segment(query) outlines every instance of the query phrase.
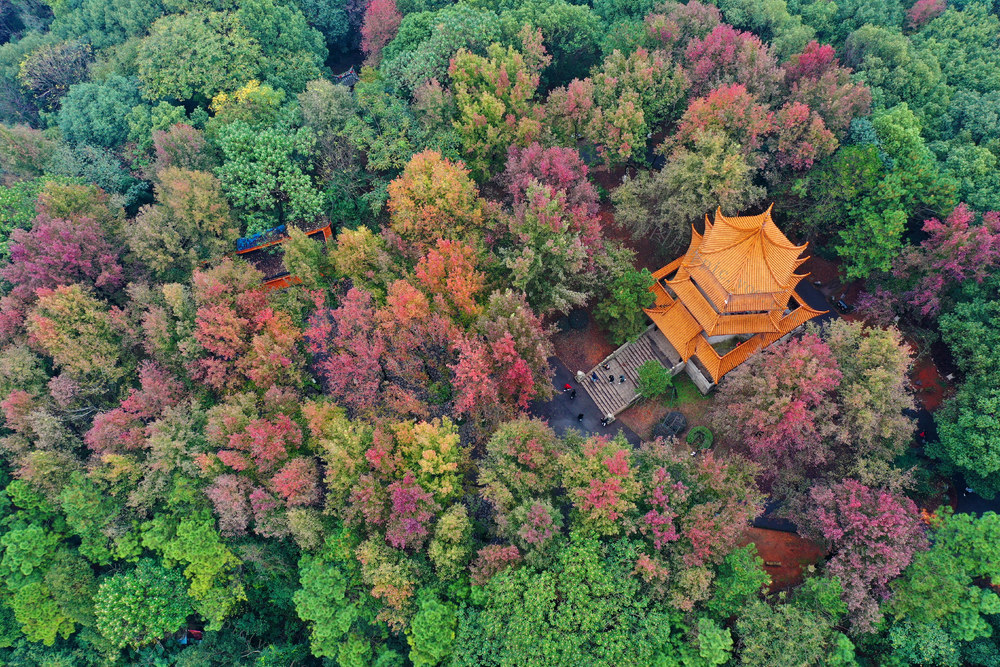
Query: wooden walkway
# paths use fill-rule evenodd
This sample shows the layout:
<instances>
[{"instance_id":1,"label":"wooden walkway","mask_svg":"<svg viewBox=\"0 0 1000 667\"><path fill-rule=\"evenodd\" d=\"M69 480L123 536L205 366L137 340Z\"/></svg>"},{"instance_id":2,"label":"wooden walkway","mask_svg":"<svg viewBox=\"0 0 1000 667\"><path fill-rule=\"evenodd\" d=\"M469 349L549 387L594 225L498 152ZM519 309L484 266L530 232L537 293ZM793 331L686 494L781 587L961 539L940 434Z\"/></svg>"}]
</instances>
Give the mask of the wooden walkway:
<instances>
[{"instance_id":1,"label":"wooden walkway","mask_svg":"<svg viewBox=\"0 0 1000 667\"><path fill-rule=\"evenodd\" d=\"M637 339L619 348L607 358L586 373L586 377L580 379L586 391L604 415L614 417L639 399L638 388L638 368L648 360L657 360L669 370L674 369L675 373L680 370L677 366L680 361L680 357L662 334L653 325ZM598 380L592 380L595 373ZM625 382L620 382L623 375Z\"/></svg>"}]
</instances>

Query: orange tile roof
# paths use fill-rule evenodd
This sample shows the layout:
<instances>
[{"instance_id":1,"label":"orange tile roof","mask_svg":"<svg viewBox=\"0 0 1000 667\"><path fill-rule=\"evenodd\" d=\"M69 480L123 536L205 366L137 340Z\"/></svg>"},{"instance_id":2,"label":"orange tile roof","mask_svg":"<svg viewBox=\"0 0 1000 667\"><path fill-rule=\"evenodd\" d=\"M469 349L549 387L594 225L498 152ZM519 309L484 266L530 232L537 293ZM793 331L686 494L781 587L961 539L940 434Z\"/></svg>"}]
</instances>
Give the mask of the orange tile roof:
<instances>
[{"instance_id":1,"label":"orange tile roof","mask_svg":"<svg viewBox=\"0 0 1000 667\"><path fill-rule=\"evenodd\" d=\"M705 266L731 294L754 294L783 291L792 287L803 276L795 276L794 271L804 260L797 259L806 246L793 245L777 227L771 218L771 207L764 213L757 216L725 218L718 209L713 226L707 231L696 252L695 262Z\"/></svg>"},{"instance_id":2,"label":"orange tile roof","mask_svg":"<svg viewBox=\"0 0 1000 667\"><path fill-rule=\"evenodd\" d=\"M645 311L686 362L695 355L715 382L758 350L772 343L821 312L809 307L793 289L804 276L794 272L806 260L800 256L807 245L797 246L790 242L771 219L771 207L757 216L726 217L717 209L713 223L706 215L704 236L692 228L692 239L686 254L654 273L658 283L651 288L657 296L656 306ZM725 355L720 356L707 340L707 336L751 334L750 338ZM788 313L789 298L794 295L799 305ZM671 297L666 288L676 293L676 299ZM662 280L669 274L675 274L671 280Z\"/></svg>"},{"instance_id":3,"label":"orange tile roof","mask_svg":"<svg viewBox=\"0 0 1000 667\"><path fill-rule=\"evenodd\" d=\"M772 318L769 313L761 313L757 314L742 314L721 316L714 327L706 332L710 336L728 335L769 332L779 331L779 326Z\"/></svg>"},{"instance_id":4,"label":"orange tile roof","mask_svg":"<svg viewBox=\"0 0 1000 667\"><path fill-rule=\"evenodd\" d=\"M788 291L783 292L739 295L730 295L722 310L726 313L739 313L763 311L768 311L777 309L782 311L787 307L788 299Z\"/></svg>"},{"instance_id":5,"label":"orange tile roof","mask_svg":"<svg viewBox=\"0 0 1000 667\"><path fill-rule=\"evenodd\" d=\"M647 309L646 312L685 361L690 355L687 351L690 343L703 329L681 302L676 302L670 306L662 309Z\"/></svg>"},{"instance_id":6,"label":"orange tile roof","mask_svg":"<svg viewBox=\"0 0 1000 667\"><path fill-rule=\"evenodd\" d=\"M710 330L714 327L719 315L705 297L689 279L679 281L669 281L669 285L674 291L679 299L699 323L703 329Z\"/></svg>"},{"instance_id":7,"label":"orange tile roof","mask_svg":"<svg viewBox=\"0 0 1000 667\"><path fill-rule=\"evenodd\" d=\"M769 334L760 334L746 341L722 357L719 366L719 378L740 364L744 362L755 352L766 347L781 338L784 333L773 333Z\"/></svg>"}]
</instances>

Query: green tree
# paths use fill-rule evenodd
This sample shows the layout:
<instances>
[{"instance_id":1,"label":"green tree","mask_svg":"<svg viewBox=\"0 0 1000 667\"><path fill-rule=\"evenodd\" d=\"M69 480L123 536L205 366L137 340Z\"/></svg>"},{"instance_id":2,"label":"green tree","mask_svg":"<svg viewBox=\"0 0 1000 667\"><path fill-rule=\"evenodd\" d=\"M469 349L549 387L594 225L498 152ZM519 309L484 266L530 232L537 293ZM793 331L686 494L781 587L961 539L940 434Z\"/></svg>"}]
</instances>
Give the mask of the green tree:
<instances>
[{"instance_id":1,"label":"green tree","mask_svg":"<svg viewBox=\"0 0 1000 667\"><path fill-rule=\"evenodd\" d=\"M220 92L234 91L251 79L259 78L263 53L260 45L233 13L213 11L193 11L164 17L155 22L146 37L140 42L136 58L144 95L149 99L172 98L179 100L194 100L204 103Z\"/></svg>"},{"instance_id":2,"label":"green tree","mask_svg":"<svg viewBox=\"0 0 1000 667\"><path fill-rule=\"evenodd\" d=\"M830 238L846 225L850 225L857 212L856 206L863 200L870 200L872 194L878 187L885 173L883 162L879 158L879 148L873 144L843 146L830 157L818 163L815 167L793 182L790 191L801 203L795 207L788 224L791 230L798 231L812 243Z\"/></svg>"},{"instance_id":3,"label":"green tree","mask_svg":"<svg viewBox=\"0 0 1000 667\"><path fill-rule=\"evenodd\" d=\"M872 92L873 108L886 109L903 102L908 103L927 126L933 127L947 105L949 92L940 63L931 51L917 49L909 39L897 31L876 25L868 24L860 27L851 34L844 46L844 63L855 70L859 79L869 86Z\"/></svg>"},{"instance_id":4,"label":"green tree","mask_svg":"<svg viewBox=\"0 0 1000 667\"><path fill-rule=\"evenodd\" d=\"M503 31L500 19L494 11L474 6L468 3L460 3L434 11L421 12L412 16L405 16L396 38L383 49L381 71L385 77L406 92L411 92L428 80L435 79L442 83L448 82L449 64L462 48L472 53L483 54L489 45L502 39Z\"/></svg>"},{"instance_id":5,"label":"green tree","mask_svg":"<svg viewBox=\"0 0 1000 667\"><path fill-rule=\"evenodd\" d=\"M501 13L500 18L508 37L513 39L525 24L541 29L546 48L552 56L552 63L542 72L541 79L542 90L547 90L556 86L565 85L575 78L584 78L599 59L602 28L599 17L586 5L571 4L563 0L552 2L543 2L539 0L529 0Z\"/></svg>"},{"instance_id":6,"label":"green tree","mask_svg":"<svg viewBox=\"0 0 1000 667\"><path fill-rule=\"evenodd\" d=\"M671 373L657 360L648 360L641 365L638 370L639 385L638 389L641 396L652 399L672 393L673 383Z\"/></svg>"},{"instance_id":7,"label":"green tree","mask_svg":"<svg viewBox=\"0 0 1000 667\"><path fill-rule=\"evenodd\" d=\"M230 211L219 180L210 173L170 167L160 172L156 192L159 204L143 208L126 231L129 246L135 255L161 279L185 280L203 262L231 251L239 232L230 215Z\"/></svg>"},{"instance_id":8,"label":"green tree","mask_svg":"<svg viewBox=\"0 0 1000 667\"><path fill-rule=\"evenodd\" d=\"M155 20L164 14L166 8L163 0L81 0L77 2L62 2L56 1L49 3L53 8L56 17L51 26L52 33L65 38L79 38L90 44L96 49L105 49L145 35Z\"/></svg>"},{"instance_id":9,"label":"green tree","mask_svg":"<svg viewBox=\"0 0 1000 667\"><path fill-rule=\"evenodd\" d=\"M771 581L769 574L763 569L764 561L758 554L755 545L752 543L729 553L720 566L713 584L713 592L705 607L720 622L738 614L745 606L758 599L763 591L768 587Z\"/></svg>"},{"instance_id":10,"label":"green tree","mask_svg":"<svg viewBox=\"0 0 1000 667\"><path fill-rule=\"evenodd\" d=\"M336 659L349 649L351 638L364 634L368 624L373 622L377 610L372 599L361 584L359 567L350 550L351 543L343 540L346 534L341 539L329 538L323 550L315 555L304 554L299 564L301 589L294 593L295 608L299 618L308 623L311 651L314 656ZM365 653L370 657L372 648L368 646Z\"/></svg>"},{"instance_id":11,"label":"green tree","mask_svg":"<svg viewBox=\"0 0 1000 667\"><path fill-rule=\"evenodd\" d=\"M58 118L59 127L66 139L74 143L87 143L111 149L125 142L128 136L127 115L141 102L137 82L131 78L113 76L102 83L82 83L71 86L63 99Z\"/></svg>"},{"instance_id":12,"label":"green tree","mask_svg":"<svg viewBox=\"0 0 1000 667\"><path fill-rule=\"evenodd\" d=\"M37 177L29 180L19 181L6 186L0 185L0 258L7 258L9 234L15 229L28 229L36 215L35 202L38 196L52 177Z\"/></svg>"},{"instance_id":13,"label":"green tree","mask_svg":"<svg viewBox=\"0 0 1000 667\"><path fill-rule=\"evenodd\" d=\"M619 270L610 287L610 295L596 304L594 311L595 319L610 331L613 343L620 345L639 336L647 327L647 317L642 309L652 307L655 303L655 296L650 289L655 282L648 269L636 270L630 267L614 267L613 270Z\"/></svg>"},{"instance_id":14,"label":"green tree","mask_svg":"<svg viewBox=\"0 0 1000 667\"><path fill-rule=\"evenodd\" d=\"M856 665L853 642L835 628L846 612L846 606L840 599L840 585L836 579L828 580L815 578L807 580L790 601L773 605L763 601L755 601L744 607L735 625L741 646L739 664L749 667L763 667L844 666Z\"/></svg>"},{"instance_id":15,"label":"green tree","mask_svg":"<svg viewBox=\"0 0 1000 667\"><path fill-rule=\"evenodd\" d=\"M345 131L348 140L367 157L367 169L379 172L399 172L419 148L421 131L407 104L389 91L389 85L384 79L366 76L355 85L354 91L359 113L348 120Z\"/></svg>"},{"instance_id":16,"label":"green tree","mask_svg":"<svg viewBox=\"0 0 1000 667\"><path fill-rule=\"evenodd\" d=\"M940 166L921 135L922 124L917 116L904 101L890 109L874 113L871 127L875 137L868 137L879 149L880 159L891 167L869 192L857 191L859 198L855 203L847 205L846 227L838 232L841 242L836 249L846 263L846 274L852 278L863 278L874 272L887 272L901 250L907 221L912 216L940 213L954 206L955 181L943 175ZM873 177L869 151L868 163L859 164L860 176ZM836 201L846 201L841 193Z\"/></svg>"},{"instance_id":17,"label":"green tree","mask_svg":"<svg viewBox=\"0 0 1000 667\"><path fill-rule=\"evenodd\" d=\"M971 280L964 285L953 311L942 315L939 320L942 333L965 377L955 396L949 398L935 416L939 438L937 443L929 443L928 452L961 472L970 486L985 497L994 497L1000 489L997 474L1000 469L1000 390L997 368L997 351L1000 347L997 333L1000 320L1000 280L992 276L981 284Z\"/></svg>"},{"instance_id":18,"label":"green tree","mask_svg":"<svg viewBox=\"0 0 1000 667\"><path fill-rule=\"evenodd\" d=\"M756 172L742 147L718 132L707 131L695 137L693 149L681 147L673 151L660 171L651 173L644 171L615 190L612 195L617 221L638 237L654 237L672 251L681 251L690 238L691 224L709 212L721 207L725 211L743 211L764 197L764 189L754 184Z\"/></svg>"},{"instance_id":19,"label":"green tree","mask_svg":"<svg viewBox=\"0 0 1000 667\"><path fill-rule=\"evenodd\" d=\"M50 527L49 521L57 518L53 507L20 481L9 484L5 492L21 510L7 519L14 524L0 539L3 556L0 560L0 571L4 572L4 593L16 620L28 640L52 646L57 637L67 638L74 633L78 625L93 625L92 600L96 588L91 566L63 544L63 535Z\"/></svg>"},{"instance_id":20,"label":"green tree","mask_svg":"<svg viewBox=\"0 0 1000 667\"><path fill-rule=\"evenodd\" d=\"M462 142L463 156L477 180L483 181L501 171L506 161L508 146L527 146L540 135L542 110L534 101L541 71L552 61L542 44L542 33L525 26L519 35L520 49L490 44L486 58L462 48L452 60L449 70L458 111L454 126Z\"/></svg>"},{"instance_id":21,"label":"green tree","mask_svg":"<svg viewBox=\"0 0 1000 667\"><path fill-rule=\"evenodd\" d=\"M210 512L200 511L178 521L169 516L161 514L142 524L142 546L162 554L164 567L172 568L176 565L184 565L183 575L189 580L188 595L192 598L194 610L208 621L208 629L215 630L221 627L223 621L234 614L247 597L243 584L237 571L242 562L222 541Z\"/></svg>"},{"instance_id":22,"label":"green tree","mask_svg":"<svg viewBox=\"0 0 1000 667\"><path fill-rule=\"evenodd\" d=\"M942 71L949 85L961 90L972 90L984 93L1000 89L1000 54L997 50L997 36L1000 32L1000 18L990 12L987 2L971 2L961 9L952 7L911 37L914 47L932 54L943 66Z\"/></svg>"},{"instance_id":23,"label":"green tree","mask_svg":"<svg viewBox=\"0 0 1000 667\"><path fill-rule=\"evenodd\" d=\"M182 626L191 610L191 602L185 591L184 578L180 573L164 568L151 559L142 558L132 570L115 574L100 583L95 600L95 611L98 630L114 648L130 647L134 649L158 640L165 634L174 632Z\"/></svg>"},{"instance_id":24,"label":"green tree","mask_svg":"<svg viewBox=\"0 0 1000 667\"><path fill-rule=\"evenodd\" d=\"M946 144L946 154L942 165L947 174L957 182L957 198L978 210L1000 210L1000 172L997 155L986 147L957 140Z\"/></svg>"},{"instance_id":25,"label":"green tree","mask_svg":"<svg viewBox=\"0 0 1000 667\"><path fill-rule=\"evenodd\" d=\"M80 381L91 383L104 390L110 389L109 383L115 383L128 376L133 370L121 334L104 303L94 298L79 285L60 286L52 290L40 289L38 302L27 318L27 329L36 342L54 361L57 366Z\"/></svg>"},{"instance_id":26,"label":"green tree","mask_svg":"<svg viewBox=\"0 0 1000 667\"><path fill-rule=\"evenodd\" d=\"M315 289L333 281L337 274L335 267L327 251L324 243L318 242L299 229L294 227L289 229L289 239L284 245L282 260L286 270L292 275L302 280L302 284L308 289Z\"/></svg>"},{"instance_id":27,"label":"green tree","mask_svg":"<svg viewBox=\"0 0 1000 667\"><path fill-rule=\"evenodd\" d=\"M912 632L932 637L943 634L954 650L960 642L968 642L994 634L987 617L1000 613L1000 597L990 588L978 585L974 581L981 578L990 583L1000 580L1000 516L990 511L979 517L966 514L953 515L949 507L944 507L932 523L931 546L929 550L917 554L908 568L892 584L893 595L887 606L896 623L889 639L899 647L905 634Z\"/></svg>"},{"instance_id":28,"label":"green tree","mask_svg":"<svg viewBox=\"0 0 1000 667\"><path fill-rule=\"evenodd\" d=\"M906 212L898 209L892 209L881 211L859 211L860 215L852 220L848 227L839 232L840 244L836 246L837 253L846 261L845 274L850 279L865 278L875 272L888 272L892 267L893 261L900 253L903 246L902 237L906 227L907 217Z\"/></svg>"},{"instance_id":29,"label":"green tree","mask_svg":"<svg viewBox=\"0 0 1000 667\"><path fill-rule=\"evenodd\" d=\"M456 605L441 601L433 596L427 596L419 602L418 610L411 622L407 637L410 648L409 657L415 667L432 667L446 660L451 654L454 647L457 623Z\"/></svg>"},{"instance_id":30,"label":"green tree","mask_svg":"<svg viewBox=\"0 0 1000 667\"><path fill-rule=\"evenodd\" d=\"M284 128L256 128L241 121L236 121L219 129L219 144L225 160L216 172L231 203L247 212L250 230L257 231L288 222L299 222L309 228L322 212L323 200L310 175L310 153L314 144L314 135L306 128L290 131Z\"/></svg>"},{"instance_id":31,"label":"green tree","mask_svg":"<svg viewBox=\"0 0 1000 667\"><path fill-rule=\"evenodd\" d=\"M722 627L710 618L702 617L697 620L697 636L695 642L700 662L690 659L684 660L684 664L712 667L729 663L734 644L730 629Z\"/></svg>"},{"instance_id":32,"label":"green tree","mask_svg":"<svg viewBox=\"0 0 1000 667\"><path fill-rule=\"evenodd\" d=\"M272 0L242 0L234 17L247 31L250 37L259 45L263 58L261 73L264 80L274 88L285 90L292 94L297 93L304 89L307 82L317 78L328 54L323 37L320 32L309 26L297 3L276 2Z\"/></svg>"},{"instance_id":33,"label":"green tree","mask_svg":"<svg viewBox=\"0 0 1000 667\"><path fill-rule=\"evenodd\" d=\"M671 634L678 621L676 614L657 606L642 590L633 575L635 554L624 542L615 547L604 546L598 540L574 536L568 546L558 554L557 566L545 571L536 571L526 567L507 570L492 578L482 592L480 605L466 608L460 618L457 645L452 665L510 666L527 664L565 665L604 664L656 664L657 659L672 655Z\"/></svg>"}]
</instances>

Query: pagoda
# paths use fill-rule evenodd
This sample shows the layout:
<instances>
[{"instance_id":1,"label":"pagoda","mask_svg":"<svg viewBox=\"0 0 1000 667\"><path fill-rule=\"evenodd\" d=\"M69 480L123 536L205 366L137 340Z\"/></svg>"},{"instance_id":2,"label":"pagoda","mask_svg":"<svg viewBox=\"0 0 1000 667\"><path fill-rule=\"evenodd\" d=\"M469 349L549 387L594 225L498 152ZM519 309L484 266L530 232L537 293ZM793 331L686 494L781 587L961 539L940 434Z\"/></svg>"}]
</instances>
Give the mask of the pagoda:
<instances>
[{"instance_id":1,"label":"pagoda","mask_svg":"<svg viewBox=\"0 0 1000 667\"><path fill-rule=\"evenodd\" d=\"M717 209L713 223L706 214L704 236L692 228L692 240L686 253L653 274L656 281L651 289L656 295L655 305L644 310L687 366L688 374L704 376L703 392L757 351L779 340L810 319L824 313L808 306L796 290L799 281L806 276L795 271L807 258L799 258L807 246L792 244L773 221L770 208L756 216L726 217Z\"/></svg>"}]
</instances>

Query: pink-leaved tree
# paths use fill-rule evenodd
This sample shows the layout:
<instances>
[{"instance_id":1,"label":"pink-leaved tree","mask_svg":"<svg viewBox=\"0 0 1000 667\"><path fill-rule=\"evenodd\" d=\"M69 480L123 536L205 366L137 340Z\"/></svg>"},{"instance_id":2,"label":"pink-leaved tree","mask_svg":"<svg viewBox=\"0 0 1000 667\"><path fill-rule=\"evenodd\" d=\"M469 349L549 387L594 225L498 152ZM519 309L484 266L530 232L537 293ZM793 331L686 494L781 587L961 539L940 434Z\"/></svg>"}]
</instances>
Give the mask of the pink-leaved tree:
<instances>
[{"instance_id":1,"label":"pink-leaved tree","mask_svg":"<svg viewBox=\"0 0 1000 667\"><path fill-rule=\"evenodd\" d=\"M381 51L395 36L402 20L402 15L398 10L394 0L370 0L365 11L361 32L362 39L361 44L362 50L366 55L365 65L377 66L381 59Z\"/></svg>"},{"instance_id":2,"label":"pink-leaved tree","mask_svg":"<svg viewBox=\"0 0 1000 667\"><path fill-rule=\"evenodd\" d=\"M837 482L818 484L792 504L791 517L802 534L827 546L832 553L826 567L828 574L839 578L843 587L843 598L848 607L852 628L858 632L871 632L881 618L880 603L890 595L889 583L909 565L915 553L927 548L925 533L916 505L907 497L891 490L870 488L852 478Z\"/></svg>"}]
</instances>

